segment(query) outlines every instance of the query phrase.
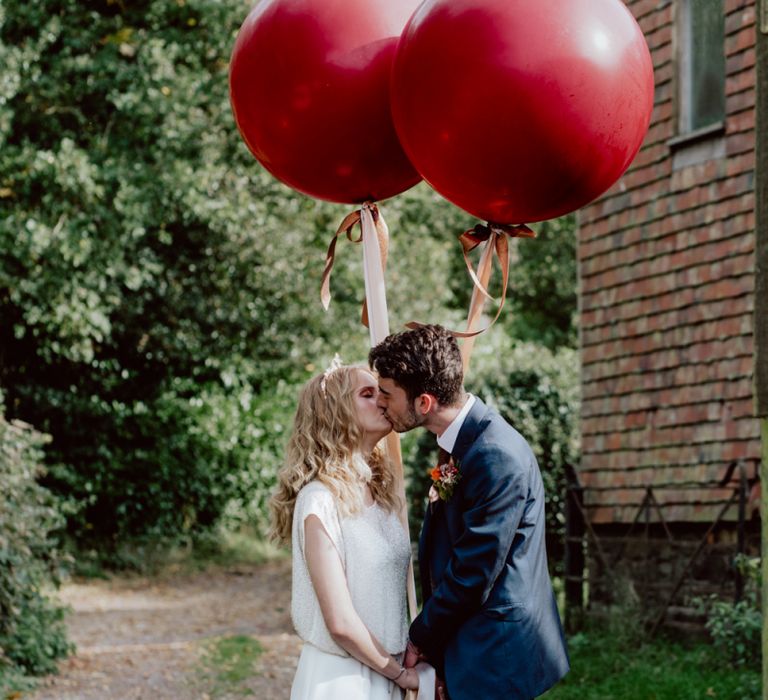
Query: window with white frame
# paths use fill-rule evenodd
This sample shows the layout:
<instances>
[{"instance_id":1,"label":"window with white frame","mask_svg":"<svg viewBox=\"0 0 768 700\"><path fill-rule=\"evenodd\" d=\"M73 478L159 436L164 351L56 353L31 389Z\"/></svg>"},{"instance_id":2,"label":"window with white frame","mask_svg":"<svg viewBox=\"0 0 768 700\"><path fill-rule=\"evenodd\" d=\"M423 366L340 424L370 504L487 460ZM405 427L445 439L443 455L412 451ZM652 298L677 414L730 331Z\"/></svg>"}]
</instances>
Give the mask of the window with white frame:
<instances>
[{"instance_id":1,"label":"window with white frame","mask_svg":"<svg viewBox=\"0 0 768 700\"><path fill-rule=\"evenodd\" d=\"M725 66L724 43L725 20L723 0L680 0L678 17L679 55L679 89L678 132L682 135L722 124L725 116Z\"/></svg>"}]
</instances>

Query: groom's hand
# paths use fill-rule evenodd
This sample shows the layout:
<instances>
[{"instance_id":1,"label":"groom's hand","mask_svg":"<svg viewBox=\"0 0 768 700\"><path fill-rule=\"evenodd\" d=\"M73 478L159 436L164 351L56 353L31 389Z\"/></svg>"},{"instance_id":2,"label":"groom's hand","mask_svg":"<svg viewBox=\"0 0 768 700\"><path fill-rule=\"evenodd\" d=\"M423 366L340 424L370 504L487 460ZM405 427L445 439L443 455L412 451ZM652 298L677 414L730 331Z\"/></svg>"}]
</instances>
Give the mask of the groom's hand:
<instances>
[{"instance_id":1,"label":"groom's hand","mask_svg":"<svg viewBox=\"0 0 768 700\"><path fill-rule=\"evenodd\" d=\"M403 665L407 668L410 668L415 666L417 662L425 660L427 659L418 648L408 639Z\"/></svg>"}]
</instances>

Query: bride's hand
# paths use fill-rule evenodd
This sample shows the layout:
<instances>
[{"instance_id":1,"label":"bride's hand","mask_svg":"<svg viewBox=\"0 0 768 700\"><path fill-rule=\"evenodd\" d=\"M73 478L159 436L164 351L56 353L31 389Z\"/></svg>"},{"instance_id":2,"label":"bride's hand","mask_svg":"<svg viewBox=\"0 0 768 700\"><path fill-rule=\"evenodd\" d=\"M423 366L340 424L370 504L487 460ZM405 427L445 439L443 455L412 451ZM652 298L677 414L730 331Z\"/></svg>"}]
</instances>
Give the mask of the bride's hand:
<instances>
[{"instance_id":1,"label":"bride's hand","mask_svg":"<svg viewBox=\"0 0 768 700\"><path fill-rule=\"evenodd\" d=\"M394 682L401 688L405 690L417 690L419 686L419 679L418 672L413 668L407 668L405 672Z\"/></svg>"}]
</instances>

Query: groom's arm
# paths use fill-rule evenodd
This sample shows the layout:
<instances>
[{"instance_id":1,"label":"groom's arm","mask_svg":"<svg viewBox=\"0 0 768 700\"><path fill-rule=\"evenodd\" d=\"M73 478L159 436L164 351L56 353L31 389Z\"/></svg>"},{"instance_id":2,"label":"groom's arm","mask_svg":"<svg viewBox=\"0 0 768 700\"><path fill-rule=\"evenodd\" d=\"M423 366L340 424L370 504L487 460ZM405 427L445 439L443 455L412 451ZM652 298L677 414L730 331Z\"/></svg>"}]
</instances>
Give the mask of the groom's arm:
<instances>
[{"instance_id":1,"label":"groom's arm","mask_svg":"<svg viewBox=\"0 0 768 700\"><path fill-rule=\"evenodd\" d=\"M454 545L452 556L441 582L411 625L410 640L430 658L441 658L445 644L461 624L480 609L487 599L505 563L524 512L528 490L530 467L514 456L499 449L487 449L479 456L464 464L464 498L468 505L463 515L464 531Z\"/></svg>"}]
</instances>

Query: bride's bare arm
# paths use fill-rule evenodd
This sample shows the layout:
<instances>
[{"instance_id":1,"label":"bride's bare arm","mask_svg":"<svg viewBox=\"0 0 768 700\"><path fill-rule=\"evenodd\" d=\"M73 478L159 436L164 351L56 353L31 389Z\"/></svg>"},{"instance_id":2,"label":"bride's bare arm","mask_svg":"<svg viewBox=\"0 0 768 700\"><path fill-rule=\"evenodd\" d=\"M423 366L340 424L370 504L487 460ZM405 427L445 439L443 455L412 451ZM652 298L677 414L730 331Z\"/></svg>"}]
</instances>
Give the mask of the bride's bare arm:
<instances>
[{"instance_id":1,"label":"bride's bare arm","mask_svg":"<svg viewBox=\"0 0 768 700\"><path fill-rule=\"evenodd\" d=\"M339 555L318 516L310 515L304 520L305 538L305 558L312 583L315 590L326 626L334 641L351 655L374 670L397 683L401 688L414 689L418 687L418 673L413 669L405 669L387 652L362 621L354 608Z\"/></svg>"}]
</instances>

